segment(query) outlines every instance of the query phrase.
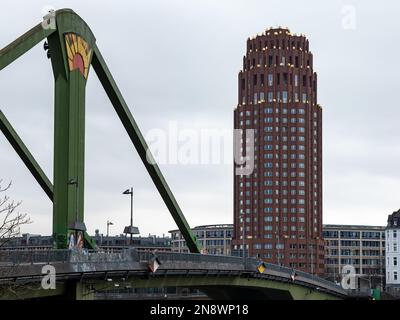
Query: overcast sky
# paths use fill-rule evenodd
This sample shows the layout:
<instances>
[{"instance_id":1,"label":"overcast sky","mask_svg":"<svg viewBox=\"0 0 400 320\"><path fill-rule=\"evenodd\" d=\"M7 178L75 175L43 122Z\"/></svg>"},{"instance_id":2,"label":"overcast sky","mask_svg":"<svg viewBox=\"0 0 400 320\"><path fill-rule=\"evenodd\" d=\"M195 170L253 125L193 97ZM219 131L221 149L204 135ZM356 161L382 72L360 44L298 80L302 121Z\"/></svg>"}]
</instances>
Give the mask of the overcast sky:
<instances>
[{"instance_id":1,"label":"overcast sky","mask_svg":"<svg viewBox=\"0 0 400 320\"><path fill-rule=\"evenodd\" d=\"M303 33L310 39L310 48L314 55L314 69L318 74L319 102L323 107L323 223L385 225L388 214L400 208L400 108L397 95L400 91L399 30L400 3L396 1L345 1L327 0L303 1L199 0L95 1L14 1L3 3L0 15L0 49L41 21L43 8L50 5L56 8L72 8L88 23L96 37L97 43L135 118L145 136L153 129L167 130L170 122L176 122L180 129L215 129L228 131L232 129L233 110L237 102L237 77L245 50L246 39L272 26L286 26L294 33ZM129 222L130 198L120 193L132 185L135 190L134 220L144 236L150 233L161 235L176 227L117 117L94 72L90 70L87 87L86 176L85 221L90 234L97 228L105 234L107 220L113 221L110 234L119 234ZM4 112L51 180L53 173L53 77L51 67L41 43L0 73L0 108ZM204 165L164 164L160 166L190 225L231 223L233 214L232 165L222 163ZM23 201L20 210L29 214L34 223L23 228L23 232L52 234L52 204L4 137L0 134L0 177L6 182L12 180L13 186L8 194L14 199Z\"/></svg>"}]
</instances>

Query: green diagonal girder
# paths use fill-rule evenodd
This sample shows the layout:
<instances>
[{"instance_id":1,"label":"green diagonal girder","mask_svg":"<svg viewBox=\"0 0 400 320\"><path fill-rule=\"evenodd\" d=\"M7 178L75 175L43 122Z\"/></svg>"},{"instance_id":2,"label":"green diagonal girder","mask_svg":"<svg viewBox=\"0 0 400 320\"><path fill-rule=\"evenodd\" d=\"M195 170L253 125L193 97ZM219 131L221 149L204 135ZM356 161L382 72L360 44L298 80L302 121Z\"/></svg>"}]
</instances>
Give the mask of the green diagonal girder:
<instances>
[{"instance_id":1,"label":"green diagonal girder","mask_svg":"<svg viewBox=\"0 0 400 320\"><path fill-rule=\"evenodd\" d=\"M4 69L7 66L24 54L41 41L50 35L56 30L51 28L45 29L40 22L39 24L24 34L4 48L0 50L0 70Z\"/></svg>"},{"instance_id":2,"label":"green diagonal girder","mask_svg":"<svg viewBox=\"0 0 400 320\"><path fill-rule=\"evenodd\" d=\"M53 201L53 186L30 152L9 122L1 110L0 111L0 128L3 133L14 149L50 199ZM2 70L29 50L41 41L53 33L57 29L53 28L44 28L41 22L30 30L29 30L7 46L0 50L0 70Z\"/></svg>"},{"instance_id":3,"label":"green diagonal girder","mask_svg":"<svg viewBox=\"0 0 400 320\"><path fill-rule=\"evenodd\" d=\"M11 125L1 110L0 111L0 129L11 145L17 153L28 169L42 188L49 198L53 201L53 185L47 177L26 146Z\"/></svg>"},{"instance_id":4,"label":"green diagonal girder","mask_svg":"<svg viewBox=\"0 0 400 320\"><path fill-rule=\"evenodd\" d=\"M53 186L52 184L24 143L7 119L2 111L0 109L0 129L9 142L17 153L28 169L42 188L52 202L54 197L53 190ZM91 248L95 248L96 245L89 235L85 231L84 236L85 240L89 244Z\"/></svg>"},{"instance_id":5,"label":"green diagonal girder","mask_svg":"<svg viewBox=\"0 0 400 320\"><path fill-rule=\"evenodd\" d=\"M158 166L153 159L147 144L136 123L124 99L103 58L97 46L98 45L94 45L94 53L92 61L92 65L99 79L111 102L137 151L143 163L177 225L183 236L186 241L187 246L192 253L200 253L200 248L195 237L188 224L173 194L163 176ZM147 159L152 159L151 164Z\"/></svg>"}]
</instances>

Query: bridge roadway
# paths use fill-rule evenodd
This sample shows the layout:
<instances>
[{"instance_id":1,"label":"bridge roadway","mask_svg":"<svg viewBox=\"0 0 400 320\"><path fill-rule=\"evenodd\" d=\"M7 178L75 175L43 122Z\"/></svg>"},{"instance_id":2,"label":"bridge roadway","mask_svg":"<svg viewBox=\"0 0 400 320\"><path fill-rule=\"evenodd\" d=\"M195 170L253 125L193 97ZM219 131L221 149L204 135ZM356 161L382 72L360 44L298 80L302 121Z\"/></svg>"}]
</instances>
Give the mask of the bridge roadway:
<instances>
[{"instance_id":1,"label":"bridge roadway","mask_svg":"<svg viewBox=\"0 0 400 320\"><path fill-rule=\"evenodd\" d=\"M296 278L292 280L293 269L265 263L265 270L261 273L258 268L260 261L253 258L246 258L210 255L174 253L170 252L157 252L156 256L161 264L155 272L150 272L149 263L153 256L151 252L142 252L129 248L107 252L95 251L56 250L14 251L6 250L0 251L0 299L20 299L56 296L74 299L93 299L96 292L118 288L192 287L202 290L212 299L286 299L303 300L326 299L347 299L347 292L333 283L315 276L296 270ZM46 290L41 287L41 282L43 278L42 269L46 265L51 265L55 267L56 273L56 290Z\"/></svg>"}]
</instances>

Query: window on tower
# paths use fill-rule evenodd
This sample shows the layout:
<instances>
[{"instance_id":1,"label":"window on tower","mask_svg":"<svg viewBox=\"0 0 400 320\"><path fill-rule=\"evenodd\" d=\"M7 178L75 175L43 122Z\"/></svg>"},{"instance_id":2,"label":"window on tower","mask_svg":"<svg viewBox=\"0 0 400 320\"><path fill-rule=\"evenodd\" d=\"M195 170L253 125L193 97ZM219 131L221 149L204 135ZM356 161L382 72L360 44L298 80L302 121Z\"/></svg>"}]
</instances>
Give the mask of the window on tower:
<instances>
[{"instance_id":1,"label":"window on tower","mask_svg":"<svg viewBox=\"0 0 400 320\"><path fill-rule=\"evenodd\" d=\"M269 126L268 127L264 127L264 131L267 132L272 132L273 131L273 127Z\"/></svg>"},{"instance_id":2,"label":"window on tower","mask_svg":"<svg viewBox=\"0 0 400 320\"><path fill-rule=\"evenodd\" d=\"M269 114L273 113L273 108L265 108L264 111L264 113Z\"/></svg>"},{"instance_id":3,"label":"window on tower","mask_svg":"<svg viewBox=\"0 0 400 320\"><path fill-rule=\"evenodd\" d=\"M273 74L268 74L268 84L269 86L273 86Z\"/></svg>"},{"instance_id":4,"label":"window on tower","mask_svg":"<svg viewBox=\"0 0 400 320\"><path fill-rule=\"evenodd\" d=\"M269 55L268 62L268 67L271 67L273 63L273 56L271 55Z\"/></svg>"},{"instance_id":5,"label":"window on tower","mask_svg":"<svg viewBox=\"0 0 400 320\"><path fill-rule=\"evenodd\" d=\"M287 85L288 83L288 73L283 73L283 81L284 85Z\"/></svg>"}]
</instances>

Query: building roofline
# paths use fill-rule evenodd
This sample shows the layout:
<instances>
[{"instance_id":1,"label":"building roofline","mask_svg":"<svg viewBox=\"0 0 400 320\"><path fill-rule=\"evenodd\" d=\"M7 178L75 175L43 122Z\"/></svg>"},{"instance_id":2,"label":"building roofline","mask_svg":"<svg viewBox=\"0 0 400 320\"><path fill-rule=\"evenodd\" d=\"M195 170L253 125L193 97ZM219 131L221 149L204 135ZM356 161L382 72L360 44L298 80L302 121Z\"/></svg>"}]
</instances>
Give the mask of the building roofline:
<instances>
[{"instance_id":1,"label":"building roofline","mask_svg":"<svg viewBox=\"0 0 400 320\"><path fill-rule=\"evenodd\" d=\"M342 229L374 229L383 230L387 227L385 226L364 225L351 225L333 224L323 224L323 229L327 228Z\"/></svg>"},{"instance_id":2,"label":"building roofline","mask_svg":"<svg viewBox=\"0 0 400 320\"><path fill-rule=\"evenodd\" d=\"M190 229L192 230L207 229L222 228L226 229L228 228L232 228L233 230L233 224L211 224L209 225L204 225L196 226L193 228ZM170 233L180 231L179 229L174 229L167 232L169 232Z\"/></svg>"}]
</instances>

